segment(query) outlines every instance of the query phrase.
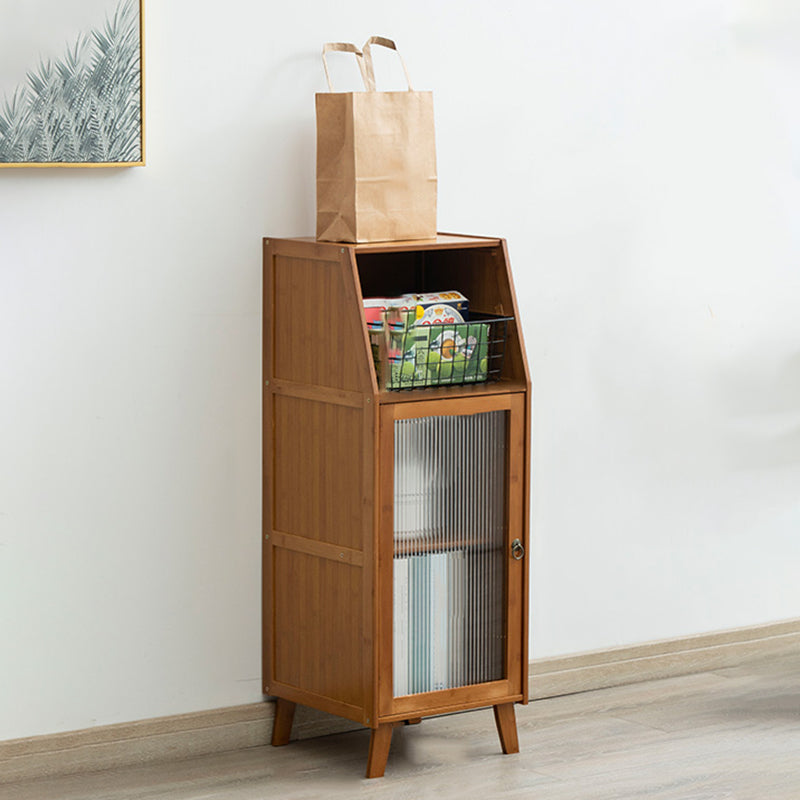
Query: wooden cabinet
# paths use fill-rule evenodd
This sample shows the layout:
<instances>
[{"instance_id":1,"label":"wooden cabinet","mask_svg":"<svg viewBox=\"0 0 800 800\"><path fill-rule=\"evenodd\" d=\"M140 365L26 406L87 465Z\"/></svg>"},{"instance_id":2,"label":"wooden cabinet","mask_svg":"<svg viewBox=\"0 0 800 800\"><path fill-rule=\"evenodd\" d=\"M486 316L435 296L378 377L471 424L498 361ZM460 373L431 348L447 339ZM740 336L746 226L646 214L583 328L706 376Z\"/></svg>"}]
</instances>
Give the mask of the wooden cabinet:
<instances>
[{"instance_id":1,"label":"wooden cabinet","mask_svg":"<svg viewBox=\"0 0 800 800\"><path fill-rule=\"evenodd\" d=\"M517 751L514 703L527 703L528 559L530 387L506 247L503 239L441 234L433 240L356 245L276 238L264 239L264 482L263 641L264 693L278 697L272 744L287 744L297 702L357 721L372 729L367 777L383 775L394 726L450 711L493 706L503 752ZM512 318L505 329L503 362L495 381L387 391L378 382L361 299L458 289L470 300L470 310Z\"/></svg>"}]
</instances>

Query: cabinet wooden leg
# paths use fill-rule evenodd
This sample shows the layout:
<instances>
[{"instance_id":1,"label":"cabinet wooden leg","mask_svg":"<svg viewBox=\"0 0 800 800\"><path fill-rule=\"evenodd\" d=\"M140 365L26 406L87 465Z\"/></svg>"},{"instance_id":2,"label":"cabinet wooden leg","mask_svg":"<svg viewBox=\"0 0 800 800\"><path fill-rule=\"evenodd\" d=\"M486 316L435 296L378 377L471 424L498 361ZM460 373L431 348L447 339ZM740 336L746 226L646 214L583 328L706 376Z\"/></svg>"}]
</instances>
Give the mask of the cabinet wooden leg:
<instances>
[{"instance_id":1,"label":"cabinet wooden leg","mask_svg":"<svg viewBox=\"0 0 800 800\"><path fill-rule=\"evenodd\" d=\"M382 777L384 774L390 748L392 733L394 725L392 723L380 724L377 728L372 729L369 750L366 778L375 778Z\"/></svg>"},{"instance_id":2,"label":"cabinet wooden leg","mask_svg":"<svg viewBox=\"0 0 800 800\"><path fill-rule=\"evenodd\" d=\"M519 747L517 729L513 702L494 706L494 715L498 733L503 753L508 754L519 752Z\"/></svg>"},{"instance_id":3,"label":"cabinet wooden leg","mask_svg":"<svg viewBox=\"0 0 800 800\"><path fill-rule=\"evenodd\" d=\"M277 698L273 730L271 745L276 746L280 746L288 744L290 736L296 705L295 703L281 698Z\"/></svg>"}]
</instances>

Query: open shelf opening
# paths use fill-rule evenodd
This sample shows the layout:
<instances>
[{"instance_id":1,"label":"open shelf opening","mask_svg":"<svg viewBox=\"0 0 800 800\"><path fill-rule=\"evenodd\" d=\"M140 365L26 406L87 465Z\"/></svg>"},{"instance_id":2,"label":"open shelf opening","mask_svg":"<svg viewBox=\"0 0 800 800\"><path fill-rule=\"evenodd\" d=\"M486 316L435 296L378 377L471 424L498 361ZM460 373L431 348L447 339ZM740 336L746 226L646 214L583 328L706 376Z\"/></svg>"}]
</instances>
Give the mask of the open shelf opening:
<instances>
[{"instance_id":1,"label":"open shelf opening","mask_svg":"<svg viewBox=\"0 0 800 800\"><path fill-rule=\"evenodd\" d=\"M388 365L384 371L378 370L379 388L383 390L410 389L429 389L434 386L465 385L502 380L524 382L525 376L505 256L502 247L494 244L490 246L443 249L421 249L390 252L356 252L356 264L361 295L363 299L385 298L453 292L459 292L468 300L468 315L464 320L465 326L431 331L426 348L416 348L415 359L422 367L415 370L410 363L396 364L397 359L410 361L408 350L397 346L393 352L377 354L380 340L374 327L369 331L376 363ZM474 350L470 345L473 340L481 356L468 366L438 367L441 343L435 334L441 339L463 340L463 348L469 356ZM394 371L388 362L394 357Z\"/></svg>"}]
</instances>

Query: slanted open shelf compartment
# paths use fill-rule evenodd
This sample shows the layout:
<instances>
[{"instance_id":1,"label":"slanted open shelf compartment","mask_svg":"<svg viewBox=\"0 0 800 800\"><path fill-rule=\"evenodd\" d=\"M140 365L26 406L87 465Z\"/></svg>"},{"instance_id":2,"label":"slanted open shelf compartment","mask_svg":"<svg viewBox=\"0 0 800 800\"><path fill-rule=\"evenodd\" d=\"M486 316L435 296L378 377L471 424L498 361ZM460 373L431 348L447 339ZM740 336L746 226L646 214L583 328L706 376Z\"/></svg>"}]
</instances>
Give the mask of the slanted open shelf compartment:
<instances>
[{"instance_id":1,"label":"slanted open shelf compartment","mask_svg":"<svg viewBox=\"0 0 800 800\"><path fill-rule=\"evenodd\" d=\"M399 296L408 293L423 294L447 291L459 291L469 299L469 323L487 325L482 329L467 329L466 337L475 336L479 348L485 346L488 353L484 379L479 358L469 369L457 367L437 367L436 356L423 362L427 369L411 371L407 361L405 377L402 371L403 364L393 360L390 352L380 352L381 373L378 379L378 390L395 393L397 389L428 390L442 386L481 389L470 385L501 381L525 385L526 372L518 328L517 313L505 245L502 240L474 237L440 235L438 239L425 243L381 243L354 247L353 252L360 298ZM369 332L374 351L382 338L373 330ZM442 325L438 333L452 331L454 326ZM486 339L482 343L480 330L484 331ZM429 340L436 343L436 333Z\"/></svg>"}]
</instances>

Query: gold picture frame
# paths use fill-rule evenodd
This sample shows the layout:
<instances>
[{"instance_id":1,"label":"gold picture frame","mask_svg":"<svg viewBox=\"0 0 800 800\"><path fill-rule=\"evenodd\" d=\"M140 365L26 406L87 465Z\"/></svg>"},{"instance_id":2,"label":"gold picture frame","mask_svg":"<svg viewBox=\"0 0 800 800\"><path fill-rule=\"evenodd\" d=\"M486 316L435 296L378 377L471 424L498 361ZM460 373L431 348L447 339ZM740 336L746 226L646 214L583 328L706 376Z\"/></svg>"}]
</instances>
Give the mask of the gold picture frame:
<instances>
[{"instance_id":1,"label":"gold picture frame","mask_svg":"<svg viewBox=\"0 0 800 800\"><path fill-rule=\"evenodd\" d=\"M8 64L0 57L0 168L41 167L128 167L145 165L144 40L144 0L39 0L35 3L15 4L0 32L0 51L11 52L11 43L17 58L13 75L3 74ZM43 52L41 41L65 43ZM14 31L14 14L21 23L22 32ZM72 10L81 22L73 24L68 15ZM58 14L45 14L47 4L58 10ZM26 40L26 34L36 33L37 42Z\"/></svg>"}]
</instances>

